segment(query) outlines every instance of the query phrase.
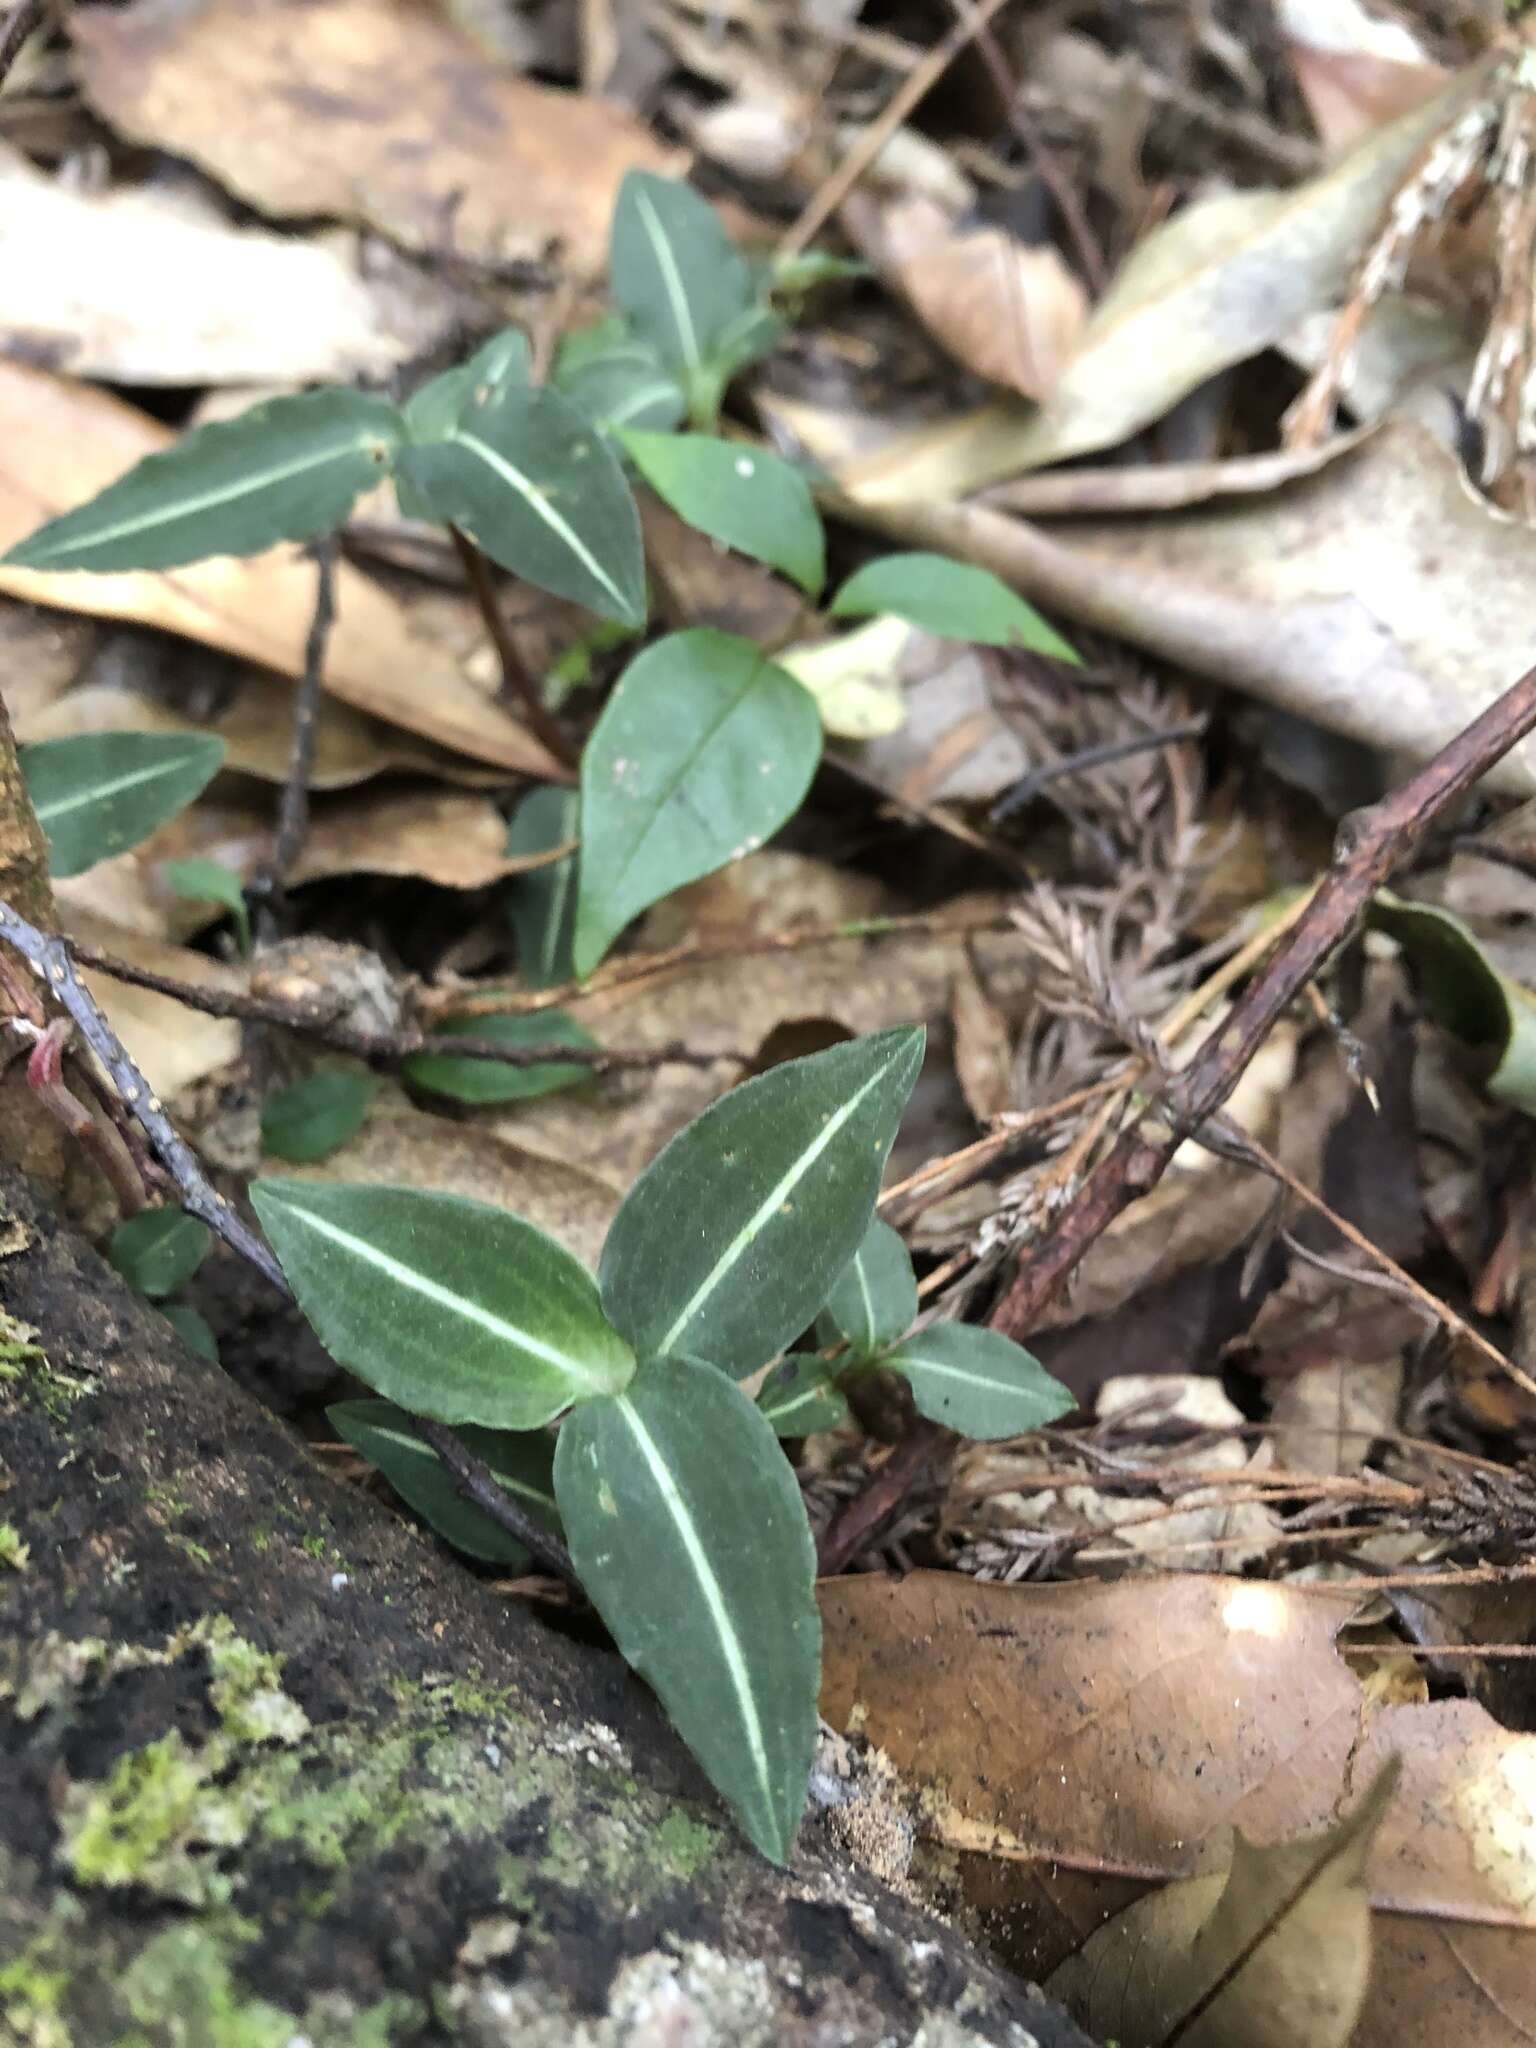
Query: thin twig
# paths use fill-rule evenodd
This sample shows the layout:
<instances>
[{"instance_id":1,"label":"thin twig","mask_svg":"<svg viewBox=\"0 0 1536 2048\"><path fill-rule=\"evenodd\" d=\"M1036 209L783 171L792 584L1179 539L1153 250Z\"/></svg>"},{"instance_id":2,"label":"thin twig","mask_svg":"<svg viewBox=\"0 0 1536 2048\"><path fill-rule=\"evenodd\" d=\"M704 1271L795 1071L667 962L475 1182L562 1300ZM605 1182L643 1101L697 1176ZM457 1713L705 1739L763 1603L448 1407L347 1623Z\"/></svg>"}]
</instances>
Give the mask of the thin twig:
<instances>
[{"instance_id":1,"label":"thin twig","mask_svg":"<svg viewBox=\"0 0 1536 2048\"><path fill-rule=\"evenodd\" d=\"M22 956L67 1013L178 1188L184 1209L205 1223L284 1292L288 1292L281 1268L268 1247L211 1185L191 1149L175 1129L158 1100L78 976L64 939L44 934L0 900L0 935Z\"/></svg>"},{"instance_id":2,"label":"thin twig","mask_svg":"<svg viewBox=\"0 0 1536 2048\"><path fill-rule=\"evenodd\" d=\"M258 885L270 904L280 899L307 837L310 809L310 794L319 707L326 651L335 616L335 570L340 538L333 532L314 543L311 550L317 571L315 602L306 646L304 670L294 702L290 762L281 797L274 851Z\"/></svg>"},{"instance_id":3,"label":"thin twig","mask_svg":"<svg viewBox=\"0 0 1536 2048\"><path fill-rule=\"evenodd\" d=\"M523 1545L542 1566L572 1586L579 1583L571 1555L561 1538L527 1512L499 1482L486 1464L473 1454L448 1425L413 1415L410 1425L437 1454L462 1496Z\"/></svg>"},{"instance_id":4,"label":"thin twig","mask_svg":"<svg viewBox=\"0 0 1536 2048\"><path fill-rule=\"evenodd\" d=\"M797 255L810 243L884 148L889 139L983 27L999 13L1006 0L984 0L963 22L958 22L907 77L877 119L871 123L831 176L824 182L779 242L779 256Z\"/></svg>"},{"instance_id":5,"label":"thin twig","mask_svg":"<svg viewBox=\"0 0 1536 2048\"><path fill-rule=\"evenodd\" d=\"M69 946L77 961L126 984L170 997L204 1014L227 1019L271 1024L294 1030L334 1049L377 1064L393 1065L422 1054L478 1060L519 1068L548 1064L588 1067L597 1073L616 1071L648 1071L667 1064L707 1067L731 1062L746 1067L754 1056L743 1050L696 1051L679 1042L643 1049L585 1047L556 1041L516 1047L493 1039L409 1030L369 1030L292 1001L181 981L122 960L78 940Z\"/></svg>"},{"instance_id":6,"label":"thin twig","mask_svg":"<svg viewBox=\"0 0 1536 2048\"><path fill-rule=\"evenodd\" d=\"M489 562L479 548L457 525L447 527L468 582L496 651L501 671L500 701L510 710L520 711L529 726L557 761L574 773L579 763L579 752L547 705L523 662L508 627Z\"/></svg>"},{"instance_id":7,"label":"thin twig","mask_svg":"<svg viewBox=\"0 0 1536 2048\"><path fill-rule=\"evenodd\" d=\"M1091 746L1030 771L993 803L988 815L991 822L1001 822L1031 801L1042 789L1059 780L1149 751L1200 738L1206 730L1207 721L1202 717L1157 731Z\"/></svg>"},{"instance_id":8,"label":"thin twig","mask_svg":"<svg viewBox=\"0 0 1536 2048\"><path fill-rule=\"evenodd\" d=\"M866 1549L902 1505L950 1432L920 1416L860 1493L844 1503L831 1520L818 1545L818 1573L830 1577L842 1571Z\"/></svg>"},{"instance_id":9,"label":"thin twig","mask_svg":"<svg viewBox=\"0 0 1536 2048\"><path fill-rule=\"evenodd\" d=\"M0 86L5 81L30 35L40 26L50 0L19 0L6 18L0 33Z\"/></svg>"},{"instance_id":10,"label":"thin twig","mask_svg":"<svg viewBox=\"0 0 1536 2048\"><path fill-rule=\"evenodd\" d=\"M1182 1143L1196 1133L1226 1098L1281 1014L1354 928L1375 890L1411 855L1437 816L1536 727L1536 668L1530 670L1402 787L1374 806L1343 820L1333 864L1286 940L1227 1016L1211 1030L1188 1066L1169 1080L1147 1110L1130 1126L1059 1218L1050 1235L1022 1263L992 1318L992 1327L1019 1338L1033 1330L1047 1302L1114 1218L1158 1183Z\"/></svg>"}]
</instances>

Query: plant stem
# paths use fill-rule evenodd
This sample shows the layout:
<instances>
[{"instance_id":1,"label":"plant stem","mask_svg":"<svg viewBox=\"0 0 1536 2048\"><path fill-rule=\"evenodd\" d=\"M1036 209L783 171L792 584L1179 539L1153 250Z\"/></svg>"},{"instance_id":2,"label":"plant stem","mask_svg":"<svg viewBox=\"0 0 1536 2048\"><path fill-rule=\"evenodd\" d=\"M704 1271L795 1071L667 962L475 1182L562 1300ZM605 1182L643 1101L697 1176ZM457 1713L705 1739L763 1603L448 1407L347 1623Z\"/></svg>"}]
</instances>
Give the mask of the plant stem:
<instances>
[{"instance_id":1,"label":"plant stem","mask_svg":"<svg viewBox=\"0 0 1536 2048\"><path fill-rule=\"evenodd\" d=\"M340 539L334 532L319 539L311 549L317 572L315 601L306 647L304 671L295 700L289 768L282 792L273 854L256 885L270 908L276 907L307 836L318 711L327 647L335 616L335 571Z\"/></svg>"},{"instance_id":2,"label":"plant stem","mask_svg":"<svg viewBox=\"0 0 1536 2048\"><path fill-rule=\"evenodd\" d=\"M563 728L545 704L537 686L524 665L507 626L489 562L479 548L459 527L450 524L448 529L465 574L495 648L501 669L500 700L510 709L520 710L530 728L555 758L574 773L579 766L579 753Z\"/></svg>"}]
</instances>

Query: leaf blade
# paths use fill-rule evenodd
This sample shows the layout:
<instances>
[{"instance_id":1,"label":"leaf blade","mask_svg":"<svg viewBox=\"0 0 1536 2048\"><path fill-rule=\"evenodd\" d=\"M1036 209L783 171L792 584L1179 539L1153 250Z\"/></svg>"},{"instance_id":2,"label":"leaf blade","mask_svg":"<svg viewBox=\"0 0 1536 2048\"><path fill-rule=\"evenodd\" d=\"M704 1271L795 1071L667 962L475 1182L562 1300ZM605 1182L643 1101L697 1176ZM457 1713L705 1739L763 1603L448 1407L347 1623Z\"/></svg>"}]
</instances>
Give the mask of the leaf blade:
<instances>
[{"instance_id":1,"label":"leaf blade","mask_svg":"<svg viewBox=\"0 0 1536 2048\"><path fill-rule=\"evenodd\" d=\"M263 1150L290 1163L309 1164L324 1158L350 1140L362 1128L378 1086L369 1073L328 1068L309 1075L271 1094L262 1105L260 1126Z\"/></svg>"},{"instance_id":2,"label":"leaf blade","mask_svg":"<svg viewBox=\"0 0 1536 2048\"><path fill-rule=\"evenodd\" d=\"M1071 1411L1076 1398L1047 1372L1029 1352L1001 1334L979 1326L945 1322L930 1325L884 1355L880 1363L902 1375L910 1383L919 1413L978 1441L989 1441L1027 1433Z\"/></svg>"},{"instance_id":3,"label":"leaf blade","mask_svg":"<svg viewBox=\"0 0 1536 2048\"><path fill-rule=\"evenodd\" d=\"M707 628L669 635L635 657L620 677L583 752L581 771L581 855L572 957L578 975L589 974L625 926L651 903L761 845L799 807L820 759L823 729L810 694L749 641Z\"/></svg>"},{"instance_id":4,"label":"leaf blade","mask_svg":"<svg viewBox=\"0 0 1536 2048\"><path fill-rule=\"evenodd\" d=\"M431 1419L511 1430L538 1429L571 1403L616 1391L634 1370L631 1351L603 1318L594 1281L578 1261L532 1224L483 1202L407 1188L266 1179L252 1184L252 1201L302 1308L330 1353L385 1397Z\"/></svg>"},{"instance_id":5,"label":"leaf blade","mask_svg":"<svg viewBox=\"0 0 1536 2048\"><path fill-rule=\"evenodd\" d=\"M888 1031L787 1063L730 1091L670 1142L636 1180L610 1228L598 1268L604 1307L612 1322L643 1357L687 1351L740 1377L764 1364L808 1323L865 1234L891 1144L921 1061L925 1034L917 1027ZM680 1233L679 1216L694 1226Z\"/></svg>"},{"instance_id":6,"label":"leaf blade","mask_svg":"<svg viewBox=\"0 0 1536 2048\"><path fill-rule=\"evenodd\" d=\"M402 1074L416 1085L458 1101L479 1105L533 1099L588 1081L592 1069L579 1064L551 1061L521 1067L448 1054L420 1053L402 1062ZM497 1040L513 1047L554 1043L593 1049L598 1042L572 1016L553 1008L525 1015L507 1014L465 1018L446 1017L433 1027L436 1035L464 1034Z\"/></svg>"},{"instance_id":7,"label":"leaf blade","mask_svg":"<svg viewBox=\"0 0 1536 2048\"><path fill-rule=\"evenodd\" d=\"M625 177L615 205L611 234L610 271L613 299L666 362L682 370L690 384L707 368L714 344L753 301L750 267L732 244L714 208L686 184L637 169Z\"/></svg>"},{"instance_id":8,"label":"leaf blade","mask_svg":"<svg viewBox=\"0 0 1536 2048\"><path fill-rule=\"evenodd\" d=\"M68 878L136 845L194 800L224 764L224 742L208 735L139 733L124 731L44 741L19 749L23 772L36 814L50 845L50 870L56 878Z\"/></svg>"},{"instance_id":9,"label":"leaf blade","mask_svg":"<svg viewBox=\"0 0 1536 2048\"><path fill-rule=\"evenodd\" d=\"M825 580L825 541L821 520L806 480L796 468L775 454L708 435L646 432L631 429L619 432L619 440L653 490L681 517L711 538L783 572L814 598Z\"/></svg>"},{"instance_id":10,"label":"leaf blade","mask_svg":"<svg viewBox=\"0 0 1536 2048\"><path fill-rule=\"evenodd\" d=\"M147 457L87 504L52 520L10 550L6 563L39 570L123 571L172 568L215 555L251 555L285 541L305 540L341 524L358 496L385 475L404 434L401 416L388 401L358 392L331 389L271 400L236 418L199 428L159 453Z\"/></svg>"},{"instance_id":11,"label":"leaf blade","mask_svg":"<svg viewBox=\"0 0 1536 2048\"><path fill-rule=\"evenodd\" d=\"M825 1306L842 1338L846 1339L857 1357L868 1358L901 1338L916 1319L918 1311L917 1284L911 1260L899 1233L876 1217L828 1296Z\"/></svg>"},{"instance_id":12,"label":"leaf blade","mask_svg":"<svg viewBox=\"0 0 1536 2048\"><path fill-rule=\"evenodd\" d=\"M469 404L442 439L401 448L396 470L442 522L459 526L498 564L525 579L626 625L641 625L645 617L645 581L638 514L620 466L606 441L575 407L553 390L504 383Z\"/></svg>"},{"instance_id":13,"label":"leaf blade","mask_svg":"<svg viewBox=\"0 0 1536 2048\"><path fill-rule=\"evenodd\" d=\"M621 1395L583 1405L562 1426L554 1459L556 1493L579 1575L628 1662L650 1683L712 1782L737 1812L756 1846L775 1863L786 1861L804 1802L815 1738L821 1630L814 1598L814 1551L797 1485L769 1426L742 1393L710 1368L681 1359L649 1363Z\"/></svg>"},{"instance_id":14,"label":"leaf blade","mask_svg":"<svg viewBox=\"0 0 1536 2048\"><path fill-rule=\"evenodd\" d=\"M757 1406L779 1438L798 1438L839 1426L849 1418L848 1402L825 1362L814 1354L791 1354L772 1370L758 1394Z\"/></svg>"},{"instance_id":15,"label":"leaf blade","mask_svg":"<svg viewBox=\"0 0 1536 2048\"><path fill-rule=\"evenodd\" d=\"M991 571L937 553L918 551L885 556L856 571L839 589L829 610L834 617L894 616L935 634L983 645L1024 647L1078 665L1079 655L1028 603Z\"/></svg>"}]
</instances>

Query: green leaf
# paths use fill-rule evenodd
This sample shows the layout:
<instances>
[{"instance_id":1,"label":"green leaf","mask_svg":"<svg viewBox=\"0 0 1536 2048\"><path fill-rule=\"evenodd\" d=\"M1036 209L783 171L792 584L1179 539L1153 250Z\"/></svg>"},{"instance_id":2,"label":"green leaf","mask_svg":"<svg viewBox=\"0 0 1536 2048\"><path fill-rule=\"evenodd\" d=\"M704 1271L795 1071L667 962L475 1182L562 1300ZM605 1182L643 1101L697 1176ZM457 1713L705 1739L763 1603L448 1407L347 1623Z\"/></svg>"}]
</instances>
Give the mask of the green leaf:
<instances>
[{"instance_id":1,"label":"green leaf","mask_svg":"<svg viewBox=\"0 0 1536 2048\"><path fill-rule=\"evenodd\" d=\"M840 1426L849 1418L848 1402L825 1361L813 1354L791 1354L772 1370L758 1394L757 1407L780 1438L799 1438Z\"/></svg>"},{"instance_id":2,"label":"green leaf","mask_svg":"<svg viewBox=\"0 0 1536 2048\"><path fill-rule=\"evenodd\" d=\"M680 372L692 402L709 380L709 372L723 338L756 299L749 265L732 244L714 208L686 184L641 171L631 171L621 186L612 221L610 270L612 295L637 332L652 344L664 363Z\"/></svg>"},{"instance_id":3,"label":"green leaf","mask_svg":"<svg viewBox=\"0 0 1536 2048\"><path fill-rule=\"evenodd\" d=\"M265 1152L293 1163L305 1164L320 1160L349 1141L363 1125L377 1088L377 1082L366 1072L339 1069L318 1071L271 1094L262 1105L261 1139Z\"/></svg>"},{"instance_id":4,"label":"green leaf","mask_svg":"<svg viewBox=\"0 0 1536 2048\"><path fill-rule=\"evenodd\" d=\"M341 525L358 496L386 476L404 430L400 413L385 399L347 390L333 389L267 401L232 420L198 428L167 449L147 458L85 505L48 523L11 550L5 561L32 569L110 571L167 568L217 555L250 555L286 541L304 540Z\"/></svg>"},{"instance_id":5,"label":"green leaf","mask_svg":"<svg viewBox=\"0 0 1536 2048\"><path fill-rule=\"evenodd\" d=\"M211 1235L205 1224L177 1209L161 1208L143 1212L119 1225L110 1239L107 1254L110 1263L137 1292L154 1299L174 1293L193 1276L209 1248Z\"/></svg>"},{"instance_id":6,"label":"green leaf","mask_svg":"<svg viewBox=\"0 0 1536 2048\"><path fill-rule=\"evenodd\" d=\"M73 876L138 844L197 797L224 763L224 742L209 736L124 732L85 735L37 743L18 750L31 801L50 844L50 869L56 880Z\"/></svg>"},{"instance_id":7,"label":"green leaf","mask_svg":"<svg viewBox=\"0 0 1536 2048\"><path fill-rule=\"evenodd\" d=\"M609 432L625 426L665 431L679 424L686 412L685 394L650 344L632 331L622 318L614 317L566 338L556 356L551 382L598 427Z\"/></svg>"},{"instance_id":8,"label":"green leaf","mask_svg":"<svg viewBox=\"0 0 1536 2048\"><path fill-rule=\"evenodd\" d=\"M748 640L706 628L669 635L635 657L616 684L583 752L581 768L581 858L573 953L577 974L588 975L626 924L658 899L756 849L798 808L819 762L822 738L819 714L810 695Z\"/></svg>"},{"instance_id":9,"label":"green leaf","mask_svg":"<svg viewBox=\"0 0 1536 2048\"><path fill-rule=\"evenodd\" d=\"M603 1306L641 1357L688 1353L742 1377L768 1361L811 1320L866 1234L889 1151L922 1059L924 1031L907 1027L870 1036L783 1064L729 1091L668 1144L636 1180L609 1230L599 1267Z\"/></svg>"},{"instance_id":10,"label":"green leaf","mask_svg":"<svg viewBox=\"0 0 1536 2048\"><path fill-rule=\"evenodd\" d=\"M182 1303L167 1303L161 1305L161 1313L176 1330L182 1341L194 1354L216 1365L220 1362L218 1344L213 1332L206 1320L198 1311Z\"/></svg>"},{"instance_id":11,"label":"green leaf","mask_svg":"<svg viewBox=\"0 0 1536 2048\"><path fill-rule=\"evenodd\" d=\"M514 876L510 884L509 913L517 941L518 963L523 979L532 990L555 986L573 978L572 949L577 888L578 860L574 852L561 861ZM576 791L543 784L521 802L508 828L507 853L510 858L540 853L576 840L579 829L579 798Z\"/></svg>"},{"instance_id":12,"label":"green leaf","mask_svg":"<svg viewBox=\"0 0 1536 2048\"><path fill-rule=\"evenodd\" d=\"M1378 890L1369 913L1369 923L1399 942L1411 963L1427 1009L1436 1022L1473 1047L1481 1049L1492 1066L1483 1084L1491 1096L1536 1116L1536 994L1497 971L1468 928L1447 911Z\"/></svg>"},{"instance_id":13,"label":"green leaf","mask_svg":"<svg viewBox=\"0 0 1536 2048\"><path fill-rule=\"evenodd\" d=\"M436 519L462 527L495 562L532 583L630 625L644 623L645 583L638 513L614 452L576 408L554 391L503 384L473 401L440 440L401 449L396 469Z\"/></svg>"},{"instance_id":14,"label":"green leaf","mask_svg":"<svg viewBox=\"0 0 1536 2048\"><path fill-rule=\"evenodd\" d=\"M240 875L223 863L207 858L189 858L165 862L162 872L167 885L178 895L193 901L218 904L229 912L234 924L240 953L248 956L252 946L251 921Z\"/></svg>"},{"instance_id":15,"label":"green leaf","mask_svg":"<svg viewBox=\"0 0 1536 2048\"><path fill-rule=\"evenodd\" d=\"M920 1414L975 1440L995 1440L1032 1431L1073 1409L1076 1398L1047 1372L1034 1356L1001 1334L983 1327L942 1321L914 1334L880 1361L908 1380Z\"/></svg>"},{"instance_id":16,"label":"green leaf","mask_svg":"<svg viewBox=\"0 0 1536 2048\"><path fill-rule=\"evenodd\" d=\"M648 483L677 514L710 537L785 573L814 597L825 578L825 544L821 520L804 477L794 467L775 454L702 434L679 435L624 431L618 437Z\"/></svg>"},{"instance_id":17,"label":"green leaf","mask_svg":"<svg viewBox=\"0 0 1536 2048\"><path fill-rule=\"evenodd\" d=\"M839 590L830 608L833 617L892 614L935 634L977 644L1025 648L1076 664L1080 659L1075 650L1027 603L990 571L933 553L901 553L880 558L855 573Z\"/></svg>"},{"instance_id":18,"label":"green leaf","mask_svg":"<svg viewBox=\"0 0 1536 2048\"><path fill-rule=\"evenodd\" d=\"M814 1594L814 1552L798 1486L767 1422L739 1390L709 1368L684 1360L658 1360L644 1367L623 1394L578 1408L560 1429L555 1461L556 1492L578 1574L626 1660L651 1685L711 1781L737 1812L755 1846L777 1864L787 1859L804 1803L816 1734L821 1629Z\"/></svg>"},{"instance_id":19,"label":"green leaf","mask_svg":"<svg viewBox=\"0 0 1536 2048\"><path fill-rule=\"evenodd\" d=\"M918 1314L918 1294L912 1264L903 1240L892 1227L876 1217L827 1298L826 1309L840 1335L846 1339L856 1357L868 1358L898 1340L912 1325Z\"/></svg>"},{"instance_id":20,"label":"green leaf","mask_svg":"<svg viewBox=\"0 0 1536 2048\"><path fill-rule=\"evenodd\" d=\"M549 1062L520 1067L450 1055L418 1054L402 1063L404 1077L420 1086L467 1104L487 1104L533 1099L589 1079L592 1069L578 1064ZM433 1027L439 1035L458 1033L491 1039L514 1047L556 1043L589 1048L597 1043L581 1025L563 1011L551 1009L526 1015L498 1014L482 1017L446 1018Z\"/></svg>"},{"instance_id":21,"label":"green leaf","mask_svg":"<svg viewBox=\"0 0 1536 2048\"><path fill-rule=\"evenodd\" d=\"M414 444L429 444L451 432L474 402L490 398L505 388L531 386L531 352L526 336L518 328L507 328L490 339L467 361L423 384L404 405L403 416L409 440Z\"/></svg>"},{"instance_id":22,"label":"green leaf","mask_svg":"<svg viewBox=\"0 0 1536 2048\"><path fill-rule=\"evenodd\" d=\"M461 1494L436 1453L417 1433L408 1414L386 1400L354 1400L330 1406L326 1415L343 1439L383 1473L398 1494L440 1535L466 1555L521 1571L531 1562L526 1547ZM464 1427L458 1432L466 1448L485 1463L502 1486L525 1509L555 1531L559 1526L552 1476L554 1440L546 1431L518 1433Z\"/></svg>"},{"instance_id":23,"label":"green leaf","mask_svg":"<svg viewBox=\"0 0 1536 2048\"><path fill-rule=\"evenodd\" d=\"M595 1282L574 1257L530 1223L495 1206L460 1197L400 1187L315 1183L270 1178L252 1184L252 1200L302 1309L331 1356L380 1393L419 1415L516 1431L538 1428L570 1404L622 1389L633 1371L633 1354L601 1314Z\"/></svg>"},{"instance_id":24,"label":"green leaf","mask_svg":"<svg viewBox=\"0 0 1536 2048\"><path fill-rule=\"evenodd\" d=\"M764 282L772 294L796 298L826 283L858 280L872 275L872 267L867 262L841 257L824 251L810 249L786 256L776 256L768 265Z\"/></svg>"}]
</instances>

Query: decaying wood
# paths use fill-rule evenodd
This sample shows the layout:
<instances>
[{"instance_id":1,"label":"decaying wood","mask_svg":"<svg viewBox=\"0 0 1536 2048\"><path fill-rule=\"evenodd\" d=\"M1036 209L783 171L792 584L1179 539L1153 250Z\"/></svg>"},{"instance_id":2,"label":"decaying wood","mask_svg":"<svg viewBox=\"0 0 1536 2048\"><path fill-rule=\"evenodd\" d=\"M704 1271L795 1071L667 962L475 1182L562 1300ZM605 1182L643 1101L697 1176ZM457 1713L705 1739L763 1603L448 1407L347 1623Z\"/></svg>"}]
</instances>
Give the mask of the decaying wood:
<instances>
[{"instance_id":1,"label":"decaying wood","mask_svg":"<svg viewBox=\"0 0 1536 2048\"><path fill-rule=\"evenodd\" d=\"M37 2048L226 2040L336 2048L422 2041L616 2048L619 2043L989 2043L1084 2048L1074 2026L836 1851L824 1822L808 1821L792 1869L778 1873L747 1849L642 1688L604 1647L489 1586L364 1490L331 1478L297 1438L198 1358L8 1171L0 1172L0 1817L0 2041Z\"/></svg>"}]
</instances>

